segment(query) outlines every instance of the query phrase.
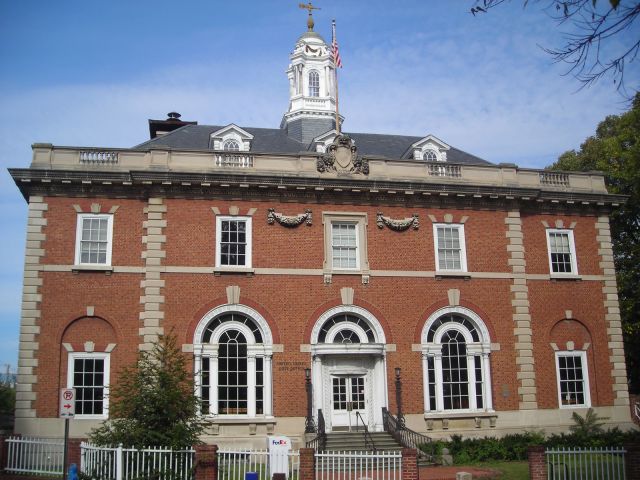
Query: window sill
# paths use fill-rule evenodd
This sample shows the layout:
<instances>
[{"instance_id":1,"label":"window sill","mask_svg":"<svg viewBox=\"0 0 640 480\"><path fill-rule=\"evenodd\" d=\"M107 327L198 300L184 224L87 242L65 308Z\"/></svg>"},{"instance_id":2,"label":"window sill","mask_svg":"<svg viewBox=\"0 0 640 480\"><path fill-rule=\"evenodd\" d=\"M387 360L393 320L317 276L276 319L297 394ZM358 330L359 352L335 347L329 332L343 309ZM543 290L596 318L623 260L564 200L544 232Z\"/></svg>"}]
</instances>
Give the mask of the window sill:
<instances>
[{"instance_id":1,"label":"window sill","mask_svg":"<svg viewBox=\"0 0 640 480\"><path fill-rule=\"evenodd\" d=\"M205 415L206 419L216 424L226 425L251 424L276 424L276 419L272 416L266 417L264 416L256 417L238 416L228 415Z\"/></svg>"},{"instance_id":2,"label":"window sill","mask_svg":"<svg viewBox=\"0 0 640 480\"><path fill-rule=\"evenodd\" d=\"M479 429L483 427L483 420L486 428L487 424L487 419L489 428L495 428L497 423L498 416L495 411L468 411L466 412L441 412L435 413L425 412L424 418L428 431L434 430L435 422L440 422L442 430L448 430L450 426L450 421L461 420L473 420L475 424L475 428Z\"/></svg>"},{"instance_id":3,"label":"window sill","mask_svg":"<svg viewBox=\"0 0 640 480\"><path fill-rule=\"evenodd\" d=\"M474 418L478 417L485 418L497 417L499 415L495 412L487 411L468 411L466 412L439 412L435 413L427 412L424 413L424 417L426 420L431 419L455 419Z\"/></svg>"},{"instance_id":4,"label":"window sill","mask_svg":"<svg viewBox=\"0 0 640 480\"><path fill-rule=\"evenodd\" d=\"M109 276L113 271L113 266L109 265L97 265L83 264L81 265L73 265L71 269L73 273L84 272L103 272Z\"/></svg>"},{"instance_id":5,"label":"window sill","mask_svg":"<svg viewBox=\"0 0 640 480\"><path fill-rule=\"evenodd\" d=\"M236 268L232 267L215 267L213 272L215 276L230 274L241 274L249 276L253 276L255 273L255 269L251 268L241 267Z\"/></svg>"},{"instance_id":6,"label":"window sill","mask_svg":"<svg viewBox=\"0 0 640 480\"><path fill-rule=\"evenodd\" d=\"M578 275L568 274L562 274L552 273L550 276L550 280L555 281L581 281L582 277Z\"/></svg>"},{"instance_id":7,"label":"window sill","mask_svg":"<svg viewBox=\"0 0 640 480\"><path fill-rule=\"evenodd\" d=\"M360 276L362 284L365 285L369 284L370 280L370 271L358 269L359 270L331 270L323 272L324 282L326 284L332 284L332 277L335 275L347 275Z\"/></svg>"},{"instance_id":8,"label":"window sill","mask_svg":"<svg viewBox=\"0 0 640 480\"><path fill-rule=\"evenodd\" d=\"M471 278L471 274L466 271L435 271L435 279L444 278L461 278L467 280Z\"/></svg>"}]
</instances>

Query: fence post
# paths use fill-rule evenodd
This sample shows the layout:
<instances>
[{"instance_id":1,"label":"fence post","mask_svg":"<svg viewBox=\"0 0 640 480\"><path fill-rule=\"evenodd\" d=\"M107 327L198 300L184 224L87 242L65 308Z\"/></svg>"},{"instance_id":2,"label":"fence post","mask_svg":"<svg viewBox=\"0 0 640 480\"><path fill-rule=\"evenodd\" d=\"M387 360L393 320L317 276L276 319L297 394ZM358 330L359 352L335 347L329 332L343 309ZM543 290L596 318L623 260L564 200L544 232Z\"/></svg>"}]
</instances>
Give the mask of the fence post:
<instances>
[{"instance_id":1,"label":"fence post","mask_svg":"<svg viewBox=\"0 0 640 480\"><path fill-rule=\"evenodd\" d=\"M417 453L416 449L404 448L402 450L402 480L418 480L419 477L417 463Z\"/></svg>"},{"instance_id":2,"label":"fence post","mask_svg":"<svg viewBox=\"0 0 640 480\"><path fill-rule=\"evenodd\" d=\"M7 461L8 445L6 441L7 436L3 435L0 435L0 471L3 471L6 466Z\"/></svg>"},{"instance_id":3,"label":"fence post","mask_svg":"<svg viewBox=\"0 0 640 480\"><path fill-rule=\"evenodd\" d=\"M625 463L626 479L635 479L640 478L640 444L629 444L624 446L626 451L625 456Z\"/></svg>"},{"instance_id":4,"label":"fence post","mask_svg":"<svg viewBox=\"0 0 640 480\"><path fill-rule=\"evenodd\" d=\"M123 476L123 451L122 444L119 444L119 445L116 450L116 480L122 480Z\"/></svg>"},{"instance_id":5,"label":"fence post","mask_svg":"<svg viewBox=\"0 0 640 480\"><path fill-rule=\"evenodd\" d=\"M300 456L299 475L299 480L315 480L315 450L312 448L301 448L299 451Z\"/></svg>"},{"instance_id":6,"label":"fence post","mask_svg":"<svg viewBox=\"0 0 640 480\"><path fill-rule=\"evenodd\" d=\"M84 439L70 438L67 445L67 465L69 466L73 464L77 465L78 469L80 469L81 459L81 443ZM68 472L63 472L65 479Z\"/></svg>"},{"instance_id":7,"label":"fence post","mask_svg":"<svg viewBox=\"0 0 640 480\"><path fill-rule=\"evenodd\" d=\"M545 446L532 446L527 449L528 457L530 480L547 480L547 467L545 455Z\"/></svg>"},{"instance_id":8,"label":"fence post","mask_svg":"<svg viewBox=\"0 0 640 480\"><path fill-rule=\"evenodd\" d=\"M217 457L218 445L195 445L195 454L194 463L195 471L194 480L217 480L218 468L218 459Z\"/></svg>"}]
</instances>

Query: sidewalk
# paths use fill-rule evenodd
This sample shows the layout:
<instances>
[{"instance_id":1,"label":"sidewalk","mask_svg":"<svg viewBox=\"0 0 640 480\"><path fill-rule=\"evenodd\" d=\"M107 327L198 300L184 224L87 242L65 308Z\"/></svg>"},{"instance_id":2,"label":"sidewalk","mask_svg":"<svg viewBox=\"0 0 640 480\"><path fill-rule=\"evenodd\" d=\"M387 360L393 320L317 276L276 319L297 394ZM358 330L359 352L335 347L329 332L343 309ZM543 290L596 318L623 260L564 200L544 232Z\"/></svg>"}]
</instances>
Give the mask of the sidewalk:
<instances>
[{"instance_id":1,"label":"sidewalk","mask_svg":"<svg viewBox=\"0 0 640 480\"><path fill-rule=\"evenodd\" d=\"M456 480L456 473L461 472L471 473L474 480L479 478L488 479L498 478L499 472L492 469L486 469L474 467L460 466L437 466L433 467L422 467L419 471L419 480Z\"/></svg>"}]
</instances>

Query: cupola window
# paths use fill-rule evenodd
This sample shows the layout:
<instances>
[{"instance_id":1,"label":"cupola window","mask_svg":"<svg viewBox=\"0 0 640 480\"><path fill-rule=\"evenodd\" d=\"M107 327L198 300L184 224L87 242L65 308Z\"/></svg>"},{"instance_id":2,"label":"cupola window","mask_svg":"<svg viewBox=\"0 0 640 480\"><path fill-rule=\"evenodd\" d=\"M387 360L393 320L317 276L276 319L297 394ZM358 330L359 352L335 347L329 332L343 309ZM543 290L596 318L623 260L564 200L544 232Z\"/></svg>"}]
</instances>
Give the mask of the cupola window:
<instances>
[{"instance_id":1,"label":"cupola window","mask_svg":"<svg viewBox=\"0 0 640 480\"><path fill-rule=\"evenodd\" d=\"M309 97L320 97L320 82L319 73L316 71L311 71L309 74Z\"/></svg>"},{"instance_id":2,"label":"cupola window","mask_svg":"<svg viewBox=\"0 0 640 480\"><path fill-rule=\"evenodd\" d=\"M431 149L427 149L424 153L423 156L423 160L430 162L434 162L439 161L438 156L435 151Z\"/></svg>"}]
</instances>

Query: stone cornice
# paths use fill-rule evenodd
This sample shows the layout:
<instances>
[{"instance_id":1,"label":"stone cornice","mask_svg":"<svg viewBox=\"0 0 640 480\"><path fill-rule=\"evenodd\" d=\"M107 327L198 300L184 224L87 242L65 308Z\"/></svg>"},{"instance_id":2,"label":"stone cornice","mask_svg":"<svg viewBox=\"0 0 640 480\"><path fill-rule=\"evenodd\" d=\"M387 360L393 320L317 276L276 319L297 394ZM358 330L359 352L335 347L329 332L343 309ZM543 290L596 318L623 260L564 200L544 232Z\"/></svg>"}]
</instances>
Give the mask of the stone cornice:
<instances>
[{"instance_id":1,"label":"stone cornice","mask_svg":"<svg viewBox=\"0 0 640 480\"><path fill-rule=\"evenodd\" d=\"M462 204L470 206L489 202L495 209L496 204L518 200L533 205L542 203L553 210L561 209L606 208L616 207L625 202L626 196L604 193L534 188L476 185L467 183L376 180L360 177L315 177L256 174L243 171L197 173L147 170L141 171L72 170L31 168L8 170L26 200L30 195L57 196L121 196L127 198L147 198L151 196L209 198L213 196L240 195L247 198L260 197L278 198L292 201L297 198L303 200L312 197L318 200L332 198L337 202L357 200L366 203L397 203L399 198L414 204L425 203Z\"/></svg>"}]
</instances>

